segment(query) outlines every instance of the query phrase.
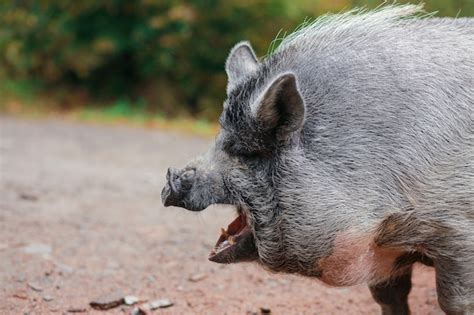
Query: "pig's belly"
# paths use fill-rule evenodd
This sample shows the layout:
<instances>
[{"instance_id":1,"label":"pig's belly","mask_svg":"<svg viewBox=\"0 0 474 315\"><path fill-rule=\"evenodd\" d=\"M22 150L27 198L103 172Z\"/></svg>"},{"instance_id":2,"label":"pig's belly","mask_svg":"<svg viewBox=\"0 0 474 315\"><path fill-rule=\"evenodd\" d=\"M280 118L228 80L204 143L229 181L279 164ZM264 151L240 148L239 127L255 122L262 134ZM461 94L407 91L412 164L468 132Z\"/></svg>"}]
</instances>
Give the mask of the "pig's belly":
<instances>
[{"instance_id":1,"label":"pig's belly","mask_svg":"<svg viewBox=\"0 0 474 315\"><path fill-rule=\"evenodd\" d=\"M348 233L342 233L337 235L334 243L334 248L330 256L325 257L317 263L317 267L322 273L320 280L329 285L336 286L348 286L363 283L377 283L394 275L394 269L396 258L402 255L402 251L390 249L382 248L374 244L371 237L354 237L354 234Z\"/></svg>"}]
</instances>

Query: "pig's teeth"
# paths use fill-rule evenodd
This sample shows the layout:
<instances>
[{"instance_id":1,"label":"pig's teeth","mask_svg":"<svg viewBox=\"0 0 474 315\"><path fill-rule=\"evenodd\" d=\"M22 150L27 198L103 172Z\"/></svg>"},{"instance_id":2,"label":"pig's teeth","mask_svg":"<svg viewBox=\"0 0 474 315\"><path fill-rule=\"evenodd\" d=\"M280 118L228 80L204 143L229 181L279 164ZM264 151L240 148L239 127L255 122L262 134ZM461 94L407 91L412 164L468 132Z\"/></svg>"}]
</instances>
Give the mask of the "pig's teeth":
<instances>
[{"instance_id":1,"label":"pig's teeth","mask_svg":"<svg viewBox=\"0 0 474 315\"><path fill-rule=\"evenodd\" d=\"M221 228L221 234L225 237L227 238L229 235L225 229L223 228Z\"/></svg>"},{"instance_id":2,"label":"pig's teeth","mask_svg":"<svg viewBox=\"0 0 474 315\"><path fill-rule=\"evenodd\" d=\"M229 236L228 238L228 242L232 245L234 245L236 243L234 237L233 236Z\"/></svg>"},{"instance_id":3,"label":"pig's teeth","mask_svg":"<svg viewBox=\"0 0 474 315\"><path fill-rule=\"evenodd\" d=\"M222 248L224 248L230 243L226 240L222 242L221 247Z\"/></svg>"}]
</instances>

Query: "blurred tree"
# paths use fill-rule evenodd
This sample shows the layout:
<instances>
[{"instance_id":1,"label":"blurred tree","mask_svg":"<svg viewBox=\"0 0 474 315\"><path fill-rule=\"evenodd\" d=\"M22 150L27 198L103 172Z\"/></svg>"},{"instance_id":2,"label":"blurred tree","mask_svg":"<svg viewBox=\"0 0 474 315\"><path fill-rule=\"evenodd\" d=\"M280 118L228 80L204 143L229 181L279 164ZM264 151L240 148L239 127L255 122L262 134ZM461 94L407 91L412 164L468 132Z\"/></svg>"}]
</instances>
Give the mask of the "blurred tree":
<instances>
[{"instance_id":1,"label":"blurred tree","mask_svg":"<svg viewBox=\"0 0 474 315\"><path fill-rule=\"evenodd\" d=\"M344 0L324 1L302 0L289 1L283 0L205 0L195 1L173 0L86 0L82 1L64 0L13 0L0 2L0 73L9 78L41 82L44 90L85 90L90 95L99 99L131 99L146 98L151 110L177 113L183 109L212 118L219 112L224 95L226 80L223 66L229 49L239 40L246 39L251 41L258 53L265 54L268 46L280 29L290 30L303 21L305 17L313 17L328 11L336 11L362 5L377 6L379 1ZM439 15L474 15L472 0L429 0L426 6L427 11L440 10Z\"/></svg>"}]
</instances>

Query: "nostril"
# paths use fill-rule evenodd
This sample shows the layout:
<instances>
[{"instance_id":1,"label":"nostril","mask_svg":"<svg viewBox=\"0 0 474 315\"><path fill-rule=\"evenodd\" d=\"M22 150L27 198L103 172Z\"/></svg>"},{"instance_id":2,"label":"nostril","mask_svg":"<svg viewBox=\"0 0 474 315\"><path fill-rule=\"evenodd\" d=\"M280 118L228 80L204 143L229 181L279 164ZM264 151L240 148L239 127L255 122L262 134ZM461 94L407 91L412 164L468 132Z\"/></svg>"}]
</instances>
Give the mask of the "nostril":
<instances>
[{"instance_id":1,"label":"nostril","mask_svg":"<svg viewBox=\"0 0 474 315\"><path fill-rule=\"evenodd\" d=\"M179 171L177 169L170 167L167 172L166 176L167 182L174 181L178 178L179 178Z\"/></svg>"},{"instance_id":2,"label":"nostril","mask_svg":"<svg viewBox=\"0 0 474 315\"><path fill-rule=\"evenodd\" d=\"M170 196L174 196L174 198L182 198L191 188L193 184L196 171L195 168L188 168L180 170L170 167L167 171L166 177L170 192Z\"/></svg>"},{"instance_id":3,"label":"nostril","mask_svg":"<svg viewBox=\"0 0 474 315\"><path fill-rule=\"evenodd\" d=\"M183 169L177 169L170 167L167 171L166 175L167 183L163 189L161 195L164 205L167 206L173 205L176 206L185 207L186 203L186 199L196 181L196 169L193 167L187 167Z\"/></svg>"}]
</instances>

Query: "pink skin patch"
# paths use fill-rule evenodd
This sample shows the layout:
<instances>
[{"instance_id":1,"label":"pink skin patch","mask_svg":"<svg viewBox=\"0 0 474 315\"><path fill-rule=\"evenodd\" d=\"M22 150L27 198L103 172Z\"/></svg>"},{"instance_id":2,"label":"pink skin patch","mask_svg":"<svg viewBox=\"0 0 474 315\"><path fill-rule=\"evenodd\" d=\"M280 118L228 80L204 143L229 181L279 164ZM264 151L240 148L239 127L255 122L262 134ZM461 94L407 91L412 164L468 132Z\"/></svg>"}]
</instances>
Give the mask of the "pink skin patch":
<instances>
[{"instance_id":1,"label":"pink skin patch","mask_svg":"<svg viewBox=\"0 0 474 315\"><path fill-rule=\"evenodd\" d=\"M337 234L334 243L334 249L330 256L324 258L317 262L319 268L322 272L321 280L325 283L332 286L349 286L364 283L376 283L389 278L392 274L395 260L403 253L401 250L382 248L374 244L373 237L367 235L365 236L359 234L347 232Z\"/></svg>"}]
</instances>

